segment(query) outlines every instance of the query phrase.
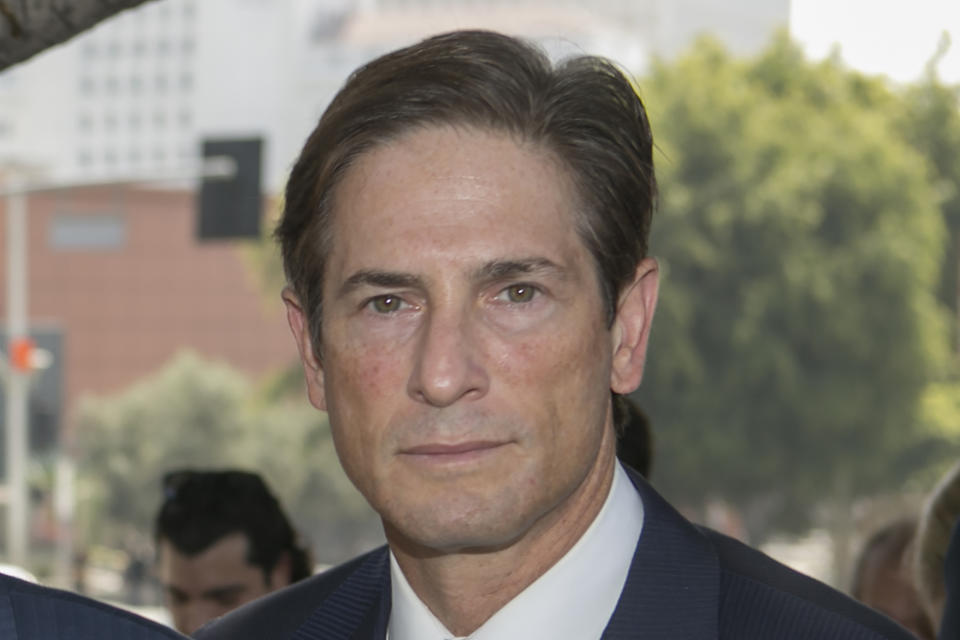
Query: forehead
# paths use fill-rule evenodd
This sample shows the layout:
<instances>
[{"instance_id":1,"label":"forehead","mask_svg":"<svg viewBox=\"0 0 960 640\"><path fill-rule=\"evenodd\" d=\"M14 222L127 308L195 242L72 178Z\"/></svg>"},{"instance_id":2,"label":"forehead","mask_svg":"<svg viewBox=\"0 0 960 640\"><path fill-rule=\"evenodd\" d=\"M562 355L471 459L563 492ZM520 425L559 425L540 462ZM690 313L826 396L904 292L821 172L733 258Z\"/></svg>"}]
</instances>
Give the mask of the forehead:
<instances>
[{"instance_id":1,"label":"forehead","mask_svg":"<svg viewBox=\"0 0 960 640\"><path fill-rule=\"evenodd\" d=\"M557 253L585 250L576 233L579 199L567 169L542 145L520 140L507 134L468 127L435 126L415 130L363 154L346 173L336 191L333 203L331 269L369 253L372 245L380 242L378 253L394 248L401 254L403 245L416 240L418 247L431 249L433 257L445 252L466 259L477 253L489 252L493 241L504 254ZM413 263L425 255L406 256Z\"/></svg>"},{"instance_id":2,"label":"forehead","mask_svg":"<svg viewBox=\"0 0 960 640\"><path fill-rule=\"evenodd\" d=\"M160 564L159 570L165 580L183 587L207 587L234 579L238 573L253 567L248 560L249 543L247 537L241 533L233 533L221 538L205 549L194 555L188 555L180 552L166 539L161 539L159 556Z\"/></svg>"}]
</instances>

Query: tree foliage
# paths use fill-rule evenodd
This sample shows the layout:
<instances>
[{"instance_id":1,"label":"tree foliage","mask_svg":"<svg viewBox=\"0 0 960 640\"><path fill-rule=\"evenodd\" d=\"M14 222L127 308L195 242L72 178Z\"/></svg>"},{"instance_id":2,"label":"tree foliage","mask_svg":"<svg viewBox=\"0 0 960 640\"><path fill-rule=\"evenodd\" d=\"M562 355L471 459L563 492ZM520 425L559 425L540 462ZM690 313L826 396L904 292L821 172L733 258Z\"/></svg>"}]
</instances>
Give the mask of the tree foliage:
<instances>
[{"instance_id":1,"label":"tree foliage","mask_svg":"<svg viewBox=\"0 0 960 640\"><path fill-rule=\"evenodd\" d=\"M149 543L153 518L161 502L160 479L165 471L184 467L207 468L236 467L260 472L271 486L302 534L311 541L317 561L329 563L341 560L375 544L382 538L378 520L344 475L337 460L325 415L301 400L277 399L267 402L251 382L232 369L183 352L154 376L113 397L86 400L79 410L78 445L81 493L79 497L82 539L120 548Z\"/></svg>"},{"instance_id":2,"label":"tree foliage","mask_svg":"<svg viewBox=\"0 0 960 640\"><path fill-rule=\"evenodd\" d=\"M656 481L674 498L693 505L714 494L743 506L754 534L768 528L800 528L808 524L812 505L830 497L849 498L893 487L928 461L941 437L917 426L925 390L948 372L947 315L936 294L948 238L941 206L943 192L922 152L899 126L916 97L891 88L882 80L846 70L837 59L811 64L784 35L756 59L736 60L711 40L703 40L677 61L657 63L641 86L654 125L662 199L653 227L652 252L661 259L663 282L646 378L637 398L650 414L656 431ZM916 115L917 128L928 121Z\"/></svg>"}]
</instances>

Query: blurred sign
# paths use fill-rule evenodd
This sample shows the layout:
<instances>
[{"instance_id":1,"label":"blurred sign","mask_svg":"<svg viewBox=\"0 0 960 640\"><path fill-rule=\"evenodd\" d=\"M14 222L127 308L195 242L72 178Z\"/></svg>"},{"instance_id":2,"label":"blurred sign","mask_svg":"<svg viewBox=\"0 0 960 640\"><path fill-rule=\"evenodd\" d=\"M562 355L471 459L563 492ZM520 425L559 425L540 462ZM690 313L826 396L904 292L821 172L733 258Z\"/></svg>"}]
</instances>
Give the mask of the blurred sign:
<instances>
[{"instance_id":1,"label":"blurred sign","mask_svg":"<svg viewBox=\"0 0 960 640\"><path fill-rule=\"evenodd\" d=\"M261 162L263 142L261 138L243 139L205 140L202 152L204 160L216 158L228 158L232 160L235 170L230 178L218 177L203 178L199 194L197 221L197 237L201 240L253 237L259 237L262 212L261 179Z\"/></svg>"}]
</instances>

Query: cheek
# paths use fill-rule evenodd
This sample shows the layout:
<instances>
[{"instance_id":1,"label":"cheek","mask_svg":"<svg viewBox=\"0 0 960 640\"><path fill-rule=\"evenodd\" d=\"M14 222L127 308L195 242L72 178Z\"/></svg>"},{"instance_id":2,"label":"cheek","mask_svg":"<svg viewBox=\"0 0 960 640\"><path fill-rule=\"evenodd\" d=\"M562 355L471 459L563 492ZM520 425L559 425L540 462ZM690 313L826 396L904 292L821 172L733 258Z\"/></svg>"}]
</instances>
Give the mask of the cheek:
<instances>
[{"instance_id":1,"label":"cheek","mask_svg":"<svg viewBox=\"0 0 960 640\"><path fill-rule=\"evenodd\" d=\"M329 354L327 370L335 374L325 376L325 393L335 447L348 474L353 478L355 470L367 465L377 465L376 456L391 414L394 408L390 393L405 389L398 361L389 354L377 349L352 349Z\"/></svg>"}]
</instances>

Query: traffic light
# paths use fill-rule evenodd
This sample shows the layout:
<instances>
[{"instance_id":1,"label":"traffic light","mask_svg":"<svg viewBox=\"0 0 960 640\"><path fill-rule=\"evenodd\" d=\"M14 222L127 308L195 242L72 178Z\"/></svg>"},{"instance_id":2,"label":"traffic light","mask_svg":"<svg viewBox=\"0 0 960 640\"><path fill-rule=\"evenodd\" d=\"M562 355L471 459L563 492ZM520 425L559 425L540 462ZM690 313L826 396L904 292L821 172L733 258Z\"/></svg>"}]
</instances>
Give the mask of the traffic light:
<instances>
[{"instance_id":1,"label":"traffic light","mask_svg":"<svg viewBox=\"0 0 960 640\"><path fill-rule=\"evenodd\" d=\"M28 365L31 377L28 405L30 430L29 435L30 450L34 453L47 453L53 450L58 444L62 411L63 376L63 331L56 327L32 328L29 337L16 340L8 347L5 330L0 326L0 347L4 352L10 365L19 371L22 363ZM5 471L5 457L2 450L5 445L3 418L5 407L5 385L0 384L0 477Z\"/></svg>"},{"instance_id":2,"label":"traffic light","mask_svg":"<svg viewBox=\"0 0 960 640\"><path fill-rule=\"evenodd\" d=\"M205 140L202 149L203 160L207 161L217 158L230 158L235 169L231 177L203 177L198 198L197 237L201 240L259 237L262 212L261 179L261 167L263 142L261 138L239 139Z\"/></svg>"}]
</instances>

